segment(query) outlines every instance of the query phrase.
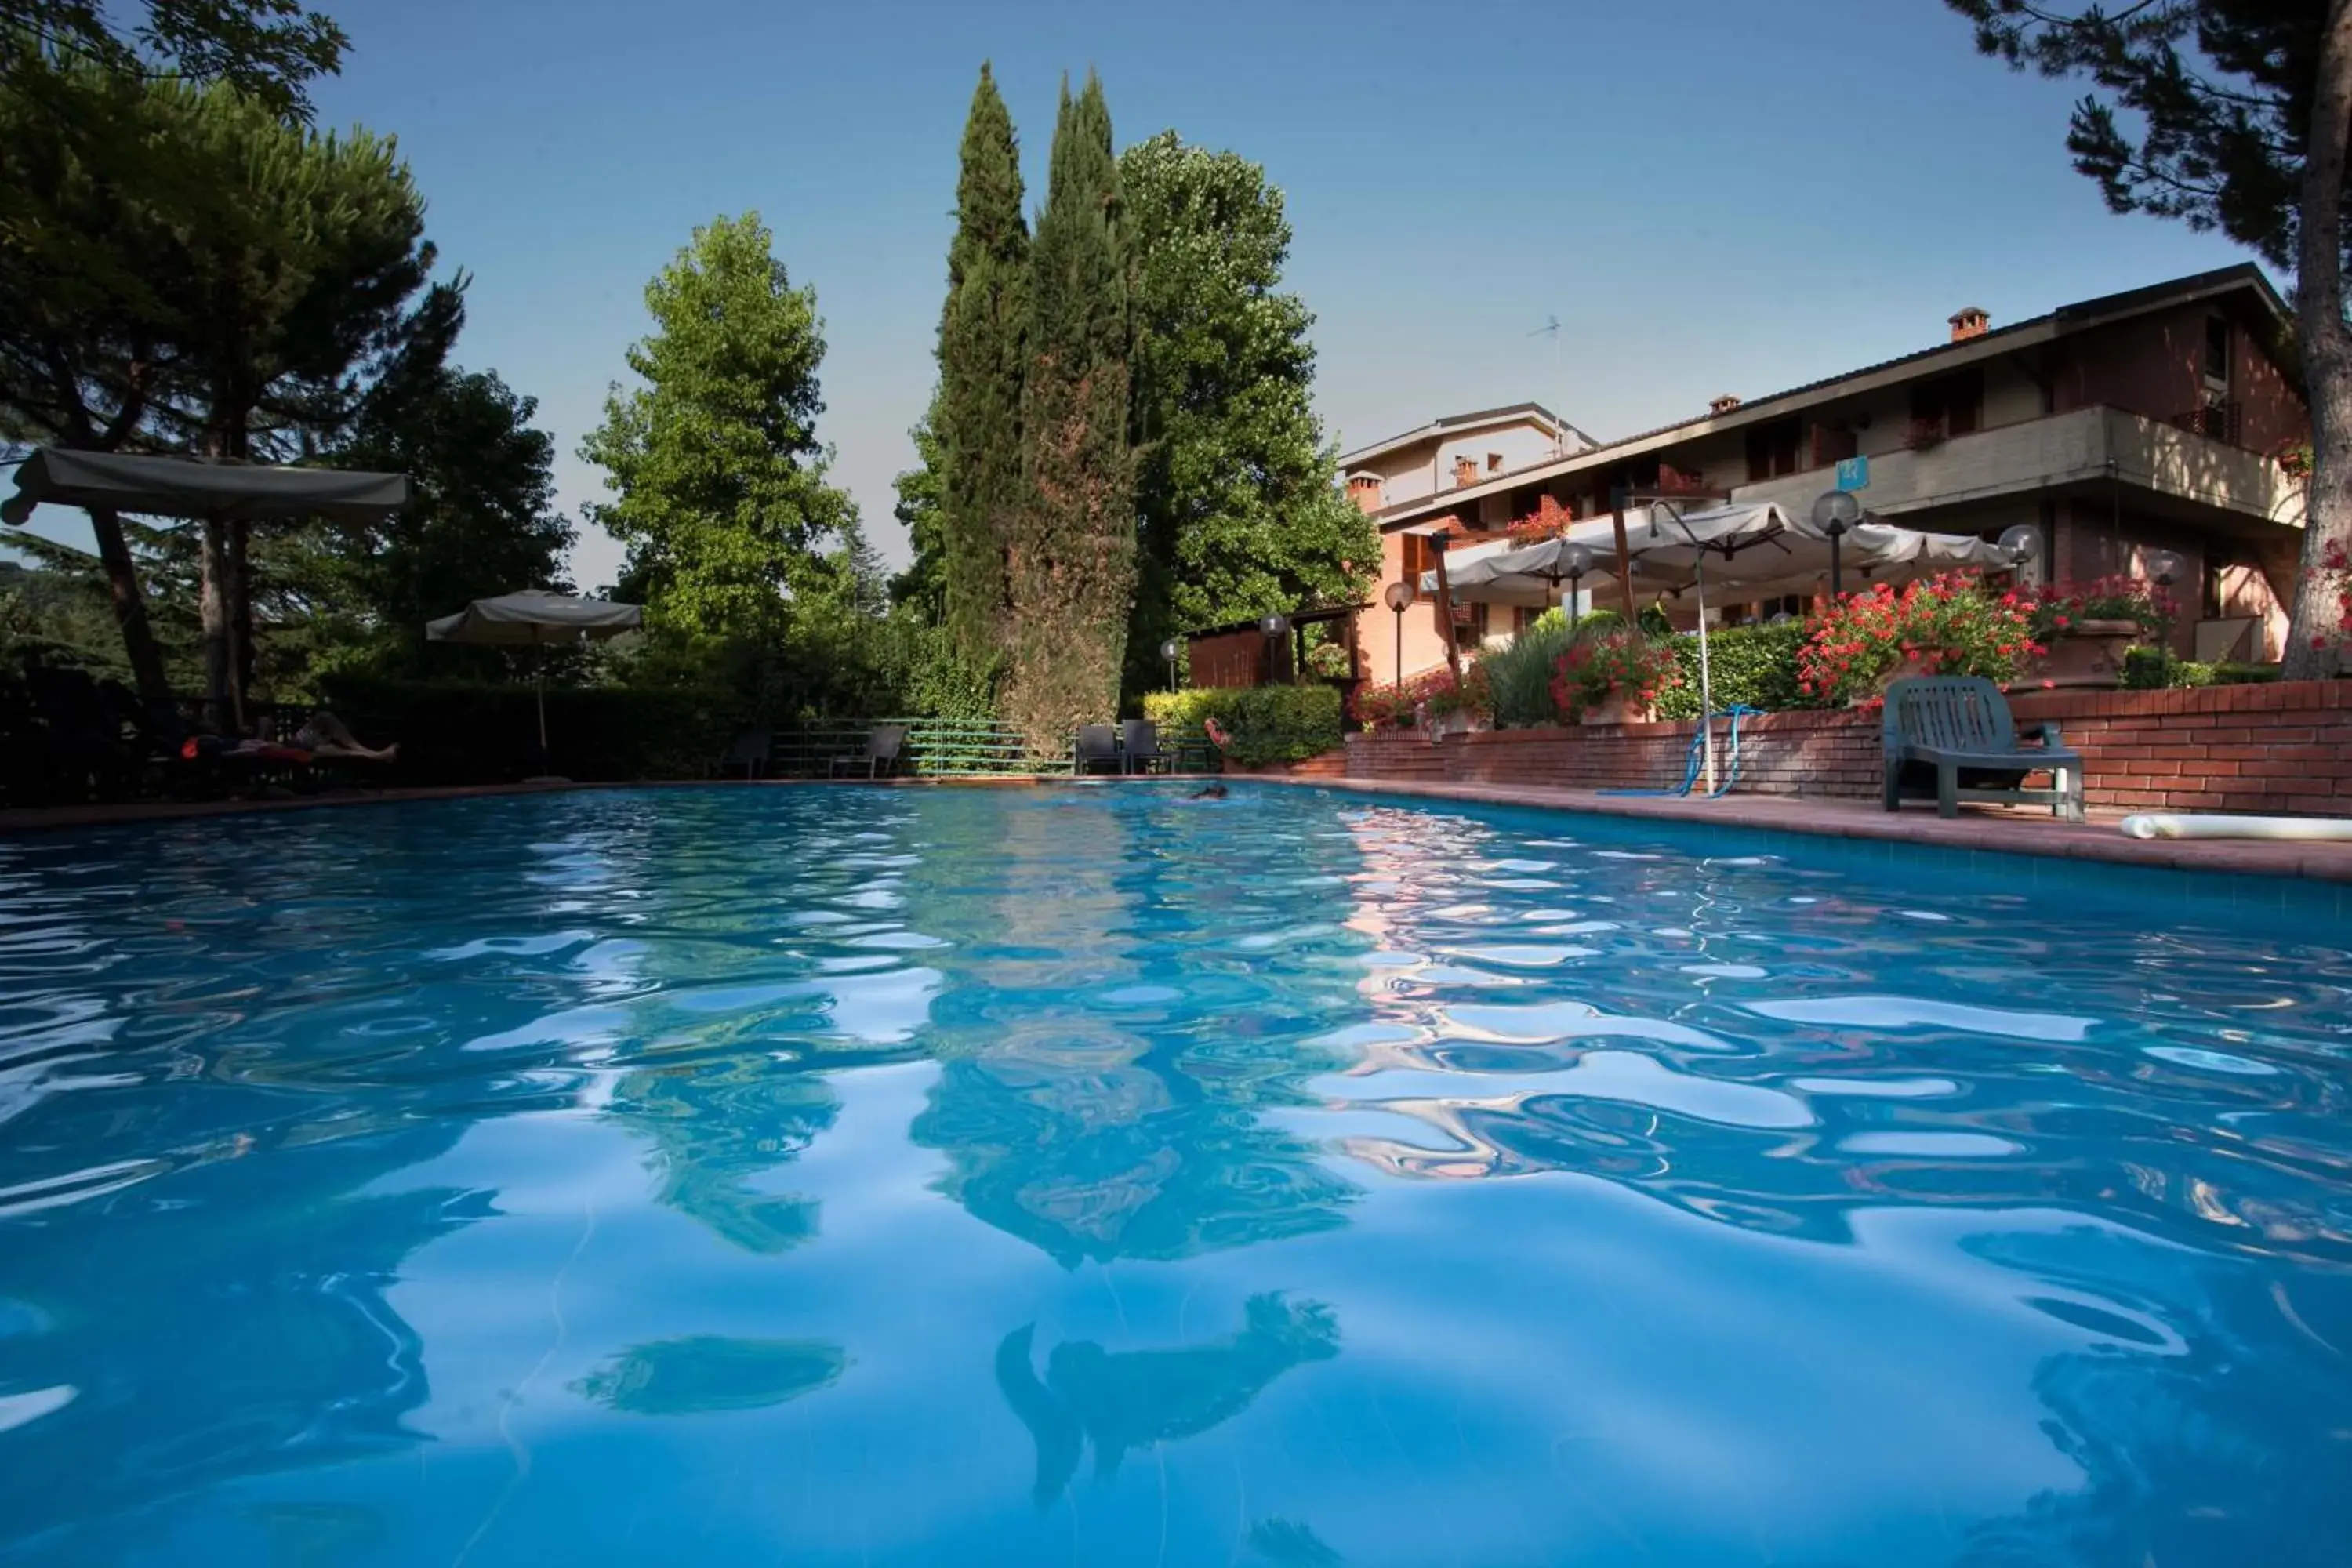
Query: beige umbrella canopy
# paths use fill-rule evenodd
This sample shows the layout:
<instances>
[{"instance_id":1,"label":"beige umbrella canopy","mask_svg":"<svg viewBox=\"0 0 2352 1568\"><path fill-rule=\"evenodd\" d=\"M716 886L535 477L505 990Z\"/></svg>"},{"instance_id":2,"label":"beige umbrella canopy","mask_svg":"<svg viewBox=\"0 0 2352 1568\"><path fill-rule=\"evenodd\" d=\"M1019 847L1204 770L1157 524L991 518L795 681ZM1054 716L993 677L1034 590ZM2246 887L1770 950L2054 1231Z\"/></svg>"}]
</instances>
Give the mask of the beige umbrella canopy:
<instances>
[{"instance_id":1,"label":"beige umbrella canopy","mask_svg":"<svg viewBox=\"0 0 2352 1568\"><path fill-rule=\"evenodd\" d=\"M605 639L642 626L642 606L573 596L541 589L531 589L475 601L460 611L427 623L427 640L482 646L543 647L548 645ZM542 670L537 681L540 737L543 758L548 745Z\"/></svg>"}]
</instances>

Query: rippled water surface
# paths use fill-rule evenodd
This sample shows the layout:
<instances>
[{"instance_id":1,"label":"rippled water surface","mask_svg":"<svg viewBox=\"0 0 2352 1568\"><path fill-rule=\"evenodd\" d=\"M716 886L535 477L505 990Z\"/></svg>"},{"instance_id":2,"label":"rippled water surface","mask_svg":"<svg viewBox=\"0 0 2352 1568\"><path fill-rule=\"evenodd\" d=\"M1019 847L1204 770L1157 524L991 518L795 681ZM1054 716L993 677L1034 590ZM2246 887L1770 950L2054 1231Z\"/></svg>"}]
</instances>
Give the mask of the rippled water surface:
<instances>
[{"instance_id":1,"label":"rippled water surface","mask_svg":"<svg viewBox=\"0 0 2352 1568\"><path fill-rule=\"evenodd\" d=\"M1796 840L1701 838L1632 823L1394 806L1272 788L1191 804L1162 789L729 791L601 794L326 811L0 843L0 1560L47 1564L1778 1563L2344 1564L2352 1550L2352 942L2334 920L2164 897L2162 881L2024 883Z\"/></svg>"}]
</instances>

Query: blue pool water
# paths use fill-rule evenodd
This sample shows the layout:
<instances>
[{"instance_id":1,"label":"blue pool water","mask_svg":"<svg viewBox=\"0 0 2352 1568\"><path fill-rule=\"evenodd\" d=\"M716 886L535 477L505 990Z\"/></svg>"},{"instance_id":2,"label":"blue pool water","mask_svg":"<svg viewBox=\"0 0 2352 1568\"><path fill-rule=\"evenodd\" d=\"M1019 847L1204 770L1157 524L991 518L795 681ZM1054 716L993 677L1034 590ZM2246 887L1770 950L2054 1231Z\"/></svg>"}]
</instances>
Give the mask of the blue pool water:
<instances>
[{"instance_id":1,"label":"blue pool water","mask_svg":"<svg viewBox=\"0 0 2352 1568\"><path fill-rule=\"evenodd\" d=\"M2194 898L2185 879L1990 876L1952 859L1867 860L1830 844L1265 789L1191 804L1164 789L730 791L593 794L326 811L0 843L0 1562L49 1564L2340 1564L2352 1555L2352 947L2330 904Z\"/></svg>"}]
</instances>

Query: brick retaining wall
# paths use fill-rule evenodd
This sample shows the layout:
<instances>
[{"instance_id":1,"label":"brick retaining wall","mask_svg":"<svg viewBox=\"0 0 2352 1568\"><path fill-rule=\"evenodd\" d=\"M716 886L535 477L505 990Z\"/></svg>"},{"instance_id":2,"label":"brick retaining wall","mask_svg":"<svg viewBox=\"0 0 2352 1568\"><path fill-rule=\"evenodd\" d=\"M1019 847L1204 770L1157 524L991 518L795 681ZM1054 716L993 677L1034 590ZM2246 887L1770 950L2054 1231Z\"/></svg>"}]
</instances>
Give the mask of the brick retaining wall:
<instances>
[{"instance_id":1,"label":"brick retaining wall","mask_svg":"<svg viewBox=\"0 0 2352 1568\"><path fill-rule=\"evenodd\" d=\"M2352 815L2352 681L2335 680L2155 691L2020 692L2011 700L2021 725L2050 720L2085 760L2087 802L2092 807ZM1432 742L1417 732L1349 736L1346 752L1349 777L1544 785L1586 789L1665 787L1681 781L1696 724L1664 722L1480 732ZM1742 723L1742 792L1874 798L1880 789L1880 715L1876 710L1773 713Z\"/></svg>"}]
</instances>

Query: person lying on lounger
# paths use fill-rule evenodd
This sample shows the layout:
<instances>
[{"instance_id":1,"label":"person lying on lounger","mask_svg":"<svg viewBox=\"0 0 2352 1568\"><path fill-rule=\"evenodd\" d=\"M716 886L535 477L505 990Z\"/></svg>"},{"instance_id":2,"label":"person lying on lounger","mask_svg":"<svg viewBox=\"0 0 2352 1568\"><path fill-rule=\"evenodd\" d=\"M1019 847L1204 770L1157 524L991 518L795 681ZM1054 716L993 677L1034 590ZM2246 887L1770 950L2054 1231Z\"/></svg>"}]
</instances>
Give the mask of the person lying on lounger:
<instances>
[{"instance_id":1,"label":"person lying on lounger","mask_svg":"<svg viewBox=\"0 0 2352 1568\"><path fill-rule=\"evenodd\" d=\"M398 761L399 745L396 742L377 750L362 745L339 718L324 710L314 710L295 736L294 744L319 758L390 763Z\"/></svg>"}]
</instances>

